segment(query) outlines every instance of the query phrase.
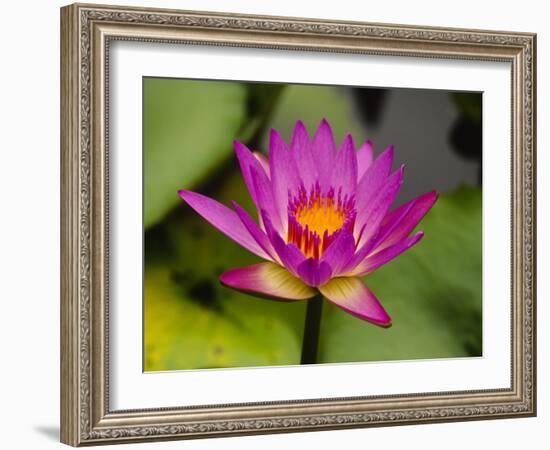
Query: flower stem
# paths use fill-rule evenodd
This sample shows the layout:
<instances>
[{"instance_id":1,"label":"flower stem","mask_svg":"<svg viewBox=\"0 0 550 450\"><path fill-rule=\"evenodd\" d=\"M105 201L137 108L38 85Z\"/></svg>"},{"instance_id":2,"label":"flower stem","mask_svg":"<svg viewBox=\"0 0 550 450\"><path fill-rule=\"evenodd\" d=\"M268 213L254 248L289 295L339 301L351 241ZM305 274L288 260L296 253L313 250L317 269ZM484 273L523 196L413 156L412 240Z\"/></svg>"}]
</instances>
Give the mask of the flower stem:
<instances>
[{"instance_id":1,"label":"flower stem","mask_svg":"<svg viewBox=\"0 0 550 450\"><path fill-rule=\"evenodd\" d=\"M305 321L302 347L301 364L315 364L317 361L317 353L321 320L323 298L320 294L307 301L307 308Z\"/></svg>"}]
</instances>

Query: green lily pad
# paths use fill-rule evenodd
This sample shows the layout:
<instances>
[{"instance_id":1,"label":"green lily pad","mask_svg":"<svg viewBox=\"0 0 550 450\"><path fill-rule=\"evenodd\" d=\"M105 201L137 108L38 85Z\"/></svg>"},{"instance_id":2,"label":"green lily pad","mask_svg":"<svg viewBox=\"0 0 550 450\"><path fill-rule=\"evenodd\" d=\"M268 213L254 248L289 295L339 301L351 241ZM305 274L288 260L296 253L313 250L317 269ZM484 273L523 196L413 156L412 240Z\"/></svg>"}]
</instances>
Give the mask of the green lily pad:
<instances>
[{"instance_id":1,"label":"green lily pad","mask_svg":"<svg viewBox=\"0 0 550 450\"><path fill-rule=\"evenodd\" d=\"M177 190L183 187L191 188L195 186L221 163L231 155L233 137L237 135L246 117L247 88L243 83L190 80L145 78L143 83L144 201L144 226L147 227L161 220L179 201Z\"/></svg>"},{"instance_id":2,"label":"green lily pad","mask_svg":"<svg viewBox=\"0 0 550 450\"><path fill-rule=\"evenodd\" d=\"M294 364L299 357L300 349L298 340L288 322L282 319L282 314L270 314L268 309L259 312L250 304L259 300L239 298L231 293L224 293L209 279L191 281L182 274L163 268L154 267L146 271L145 282L145 296L144 371L275 365Z\"/></svg>"},{"instance_id":3,"label":"green lily pad","mask_svg":"<svg viewBox=\"0 0 550 450\"><path fill-rule=\"evenodd\" d=\"M455 193L442 195L418 228L426 232L421 242L391 262L364 278L365 282L377 296L393 319L393 326L388 329L379 328L353 317L325 301L323 316L319 360L323 362L368 361L443 358L481 355L482 331L481 310L482 304L481 209L481 191L470 188L462 188Z\"/></svg>"}]
</instances>

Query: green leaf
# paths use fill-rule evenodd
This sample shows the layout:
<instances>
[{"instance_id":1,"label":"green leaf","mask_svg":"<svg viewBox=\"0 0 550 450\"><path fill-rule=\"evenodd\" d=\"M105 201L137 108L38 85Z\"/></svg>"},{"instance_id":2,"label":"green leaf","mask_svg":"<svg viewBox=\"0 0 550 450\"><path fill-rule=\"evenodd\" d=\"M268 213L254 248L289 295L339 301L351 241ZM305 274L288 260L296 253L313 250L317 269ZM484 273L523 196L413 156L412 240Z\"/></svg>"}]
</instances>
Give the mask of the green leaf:
<instances>
[{"instance_id":1,"label":"green leaf","mask_svg":"<svg viewBox=\"0 0 550 450\"><path fill-rule=\"evenodd\" d=\"M324 306L320 348L320 362L371 361L474 356L481 355L482 329L481 313L482 299L481 212L481 191L470 188L462 188L455 193L441 195L435 205L418 227L426 232L424 238L414 247L363 279L377 296L393 319L393 326L388 329L379 328L353 317L326 301Z\"/></svg>"},{"instance_id":2,"label":"green leaf","mask_svg":"<svg viewBox=\"0 0 550 450\"><path fill-rule=\"evenodd\" d=\"M225 291L211 278L195 278L196 273L184 275L166 268L148 267L145 275L144 370L148 371L293 364L298 361L300 349L296 335L283 315L268 307L278 304L267 301L260 312L255 306L260 300Z\"/></svg>"},{"instance_id":3,"label":"green leaf","mask_svg":"<svg viewBox=\"0 0 550 450\"><path fill-rule=\"evenodd\" d=\"M192 80L145 78L143 84L144 196L144 226L148 227L162 219L180 200L176 190L184 188L193 188L232 153L232 142L246 118L247 102L247 92L246 85L242 83Z\"/></svg>"}]
</instances>

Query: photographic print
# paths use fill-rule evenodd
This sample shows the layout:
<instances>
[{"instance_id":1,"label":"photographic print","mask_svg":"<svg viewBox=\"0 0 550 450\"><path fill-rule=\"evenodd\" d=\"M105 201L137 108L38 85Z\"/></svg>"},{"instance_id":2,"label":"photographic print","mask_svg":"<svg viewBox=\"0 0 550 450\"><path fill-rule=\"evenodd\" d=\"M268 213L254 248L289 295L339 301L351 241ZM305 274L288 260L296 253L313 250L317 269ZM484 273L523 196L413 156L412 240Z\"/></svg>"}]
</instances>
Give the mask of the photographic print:
<instances>
[{"instance_id":1,"label":"photographic print","mask_svg":"<svg viewBox=\"0 0 550 450\"><path fill-rule=\"evenodd\" d=\"M144 229L143 368L145 372L248 367L472 357L482 357L482 93L422 89L380 88L143 77L143 225Z\"/></svg>"},{"instance_id":2,"label":"photographic print","mask_svg":"<svg viewBox=\"0 0 550 450\"><path fill-rule=\"evenodd\" d=\"M536 416L536 34L525 32L493 31L173 10L74 4L61 8L61 441L74 446Z\"/></svg>"}]
</instances>

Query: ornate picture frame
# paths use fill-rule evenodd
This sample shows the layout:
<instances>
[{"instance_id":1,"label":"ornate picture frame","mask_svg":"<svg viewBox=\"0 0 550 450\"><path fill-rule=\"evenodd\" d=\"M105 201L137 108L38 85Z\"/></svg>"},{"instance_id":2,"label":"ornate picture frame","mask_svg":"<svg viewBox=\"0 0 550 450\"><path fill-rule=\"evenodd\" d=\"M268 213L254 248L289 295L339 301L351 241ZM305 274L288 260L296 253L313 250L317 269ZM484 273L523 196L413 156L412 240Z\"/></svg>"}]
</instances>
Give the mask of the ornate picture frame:
<instances>
[{"instance_id":1,"label":"ornate picture frame","mask_svg":"<svg viewBox=\"0 0 550 450\"><path fill-rule=\"evenodd\" d=\"M258 16L77 4L61 8L61 442L74 446L159 440L334 429L375 426L532 416L536 414L536 114L535 108L536 68L536 35L527 33L440 28ZM413 393L379 396L279 401L221 405L128 410L114 410L110 407L109 360L109 146L108 73L110 44L119 40L193 45L197 43L216 46L447 59L469 61L501 61L511 65L511 221L511 384L509 388L443 392Z\"/></svg>"}]
</instances>

